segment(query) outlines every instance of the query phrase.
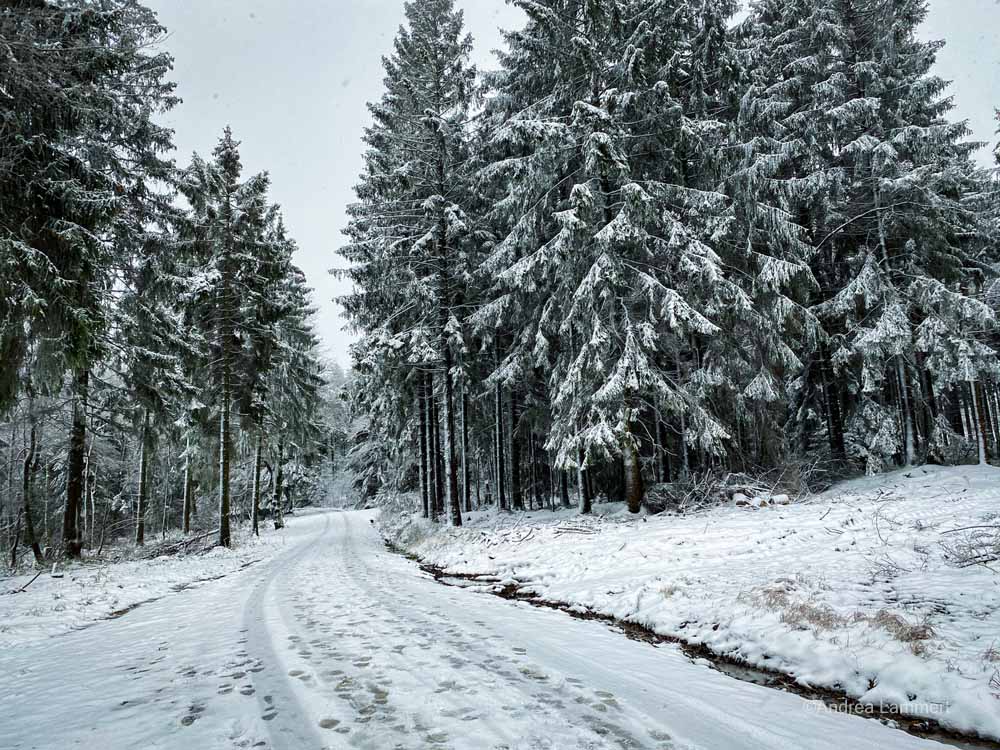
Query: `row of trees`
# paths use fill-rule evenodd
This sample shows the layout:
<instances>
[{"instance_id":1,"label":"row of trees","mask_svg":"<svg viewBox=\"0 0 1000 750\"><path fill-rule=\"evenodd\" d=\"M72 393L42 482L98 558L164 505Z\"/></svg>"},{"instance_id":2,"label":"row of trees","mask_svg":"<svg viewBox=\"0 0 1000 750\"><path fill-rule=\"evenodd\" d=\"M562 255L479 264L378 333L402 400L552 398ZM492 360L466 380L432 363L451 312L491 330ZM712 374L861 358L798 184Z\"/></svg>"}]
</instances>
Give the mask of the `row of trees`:
<instances>
[{"instance_id":1,"label":"row of trees","mask_svg":"<svg viewBox=\"0 0 1000 750\"><path fill-rule=\"evenodd\" d=\"M156 50L165 32L152 12L135 0L14 0L0 7L0 413L7 484L2 525L13 557L20 542L42 560L42 546L56 537L71 558L127 529L141 546L154 519L159 529L217 528L218 544L231 544L231 518L247 518L257 530L261 494L268 491L278 518L292 491L308 492L345 436L333 434L324 402L330 396L311 323L310 290L292 258L297 249L268 193L268 175L243 176L238 145L228 128L208 161L197 156L181 170L171 161L172 135L156 119L176 105L170 55Z\"/></svg>"},{"instance_id":2,"label":"row of trees","mask_svg":"<svg viewBox=\"0 0 1000 750\"><path fill-rule=\"evenodd\" d=\"M947 119L953 105L933 68L938 44L918 40L925 0L759 0L738 24L735 0L513 0L528 16L524 28L506 33L499 70L480 77L468 61L472 44L452 0L408 2L405 24L384 64L386 93L372 108L364 166L342 254L355 291L342 301L361 338L354 350L358 403L368 420L354 459L364 486L419 486L425 515L459 524L475 488L506 508L577 493L584 513L599 492L639 509L647 486L707 471L768 469L807 457L876 472L923 459L957 461L970 449L985 463L1000 437L994 309L987 298L997 276L997 193L990 175L976 167L966 124Z\"/></svg>"}]
</instances>

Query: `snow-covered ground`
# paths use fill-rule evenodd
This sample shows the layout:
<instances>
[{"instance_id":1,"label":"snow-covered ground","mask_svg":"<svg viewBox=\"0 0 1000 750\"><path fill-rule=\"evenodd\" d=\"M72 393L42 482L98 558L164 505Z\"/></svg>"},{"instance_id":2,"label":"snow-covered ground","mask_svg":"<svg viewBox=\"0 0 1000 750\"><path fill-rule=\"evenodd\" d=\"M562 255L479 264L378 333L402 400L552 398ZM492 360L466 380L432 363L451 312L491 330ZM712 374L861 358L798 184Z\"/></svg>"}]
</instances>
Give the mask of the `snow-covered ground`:
<instances>
[{"instance_id":1,"label":"snow-covered ground","mask_svg":"<svg viewBox=\"0 0 1000 750\"><path fill-rule=\"evenodd\" d=\"M325 749L580 750L929 750L943 746L861 718L831 712L794 695L734 680L688 659L673 644L657 647L629 640L601 623L576 620L564 614L439 585L413 563L385 549L370 512L327 512L295 517L284 532L285 546L268 560L200 586L171 592L118 618L55 637L0 650L0 747L4 750L52 750L74 747L126 750Z\"/></svg>"},{"instance_id":2,"label":"snow-covered ground","mask_svg":"<svg viewBox=\"0 0 1000 750\"><path fill-rule=\"evenodd\" d=\"M951 530L1000 519L1000 469L923 467L845 483L806 502L765 507L724 507L684 516L629 517L618 505L597 506L600 518L583 518L570 511L499 515L492 511L471 514L462 530L440 529L418 518L391 524L386 533L420 558L457 574L488 574L545 598L633 622L755 665L791 675L803 684L837 688L864 703L889 704L961 731L1000 739L1000 574L984 567L956 567L945 549L964 536Z\"/></svg>"},{"instance_id":3,"label":"snow-covered ground","mask_svg":"<svg viewBox=\"0 0 1000 750\"><path fill-rule=\"evenodd\" d=\"M85 627L101 620L120 616L132 608L161 598L166 595L227 576L267 560L284 547L286 538L280 533L266 529L258 540L242 529L236 533L234 549L217 548L201 553L119 561L113 561L110 555L100 561L87 559L70 565L46 566L29 574L10 577L0 577L0 650L24 644Z\"/></svg>"}]
</instances>

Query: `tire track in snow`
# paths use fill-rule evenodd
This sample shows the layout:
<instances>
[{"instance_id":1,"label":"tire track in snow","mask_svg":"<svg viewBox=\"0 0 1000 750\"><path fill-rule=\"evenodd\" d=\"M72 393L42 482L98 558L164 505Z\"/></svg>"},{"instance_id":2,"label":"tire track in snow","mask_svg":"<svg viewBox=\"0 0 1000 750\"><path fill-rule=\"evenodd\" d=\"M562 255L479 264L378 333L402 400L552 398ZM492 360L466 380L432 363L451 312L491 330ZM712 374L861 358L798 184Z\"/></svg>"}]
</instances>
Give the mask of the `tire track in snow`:
<instances>
[{"instance_id":1,"label":"tire track in snow","mask_svg":"<svg viewBox=\"0 0 1000 750\"><path fill-rule=\"evenodd\" d=\"M276 583L284 577L289 577L303 561L318 554L322 547L320 541L331 531L330 514L326 513L322 530L314 537L303 542L300 549L275 561L269 574L255 586L244 608L244 626L246 633L248 651L264 661L264 670L253 675L252 682L255 689L263 731L269 737L271 750L307 750L327 747L316 731L314 721L295 695L285 667L285 660L278 652L274 633L269 625L269 601Z\"/></svg>"}]
</instances>

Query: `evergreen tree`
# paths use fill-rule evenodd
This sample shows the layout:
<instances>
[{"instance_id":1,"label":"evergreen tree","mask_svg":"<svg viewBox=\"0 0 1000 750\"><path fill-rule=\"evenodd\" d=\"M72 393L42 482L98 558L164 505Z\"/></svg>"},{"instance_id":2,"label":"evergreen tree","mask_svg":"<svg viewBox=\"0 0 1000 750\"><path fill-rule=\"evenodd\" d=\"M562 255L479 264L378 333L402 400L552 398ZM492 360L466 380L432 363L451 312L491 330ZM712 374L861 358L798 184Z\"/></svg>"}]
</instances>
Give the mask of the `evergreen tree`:
<instances>
[{"instance_id":1,"label":"evergreen tree","mask_svg":"<svg viewBox=\"0 0 1000 750\"><path fill-rule=\"evenodd\" d=\"M946 83L930 73L939 44L917 40L916 31L927 13L923 0L889 3L878 0L850 0L818 5L801 0L793 3L760 3L755 9L756 44L767 64L746 103L747 119L760 119L753 167L769 184L767 192L783 194L782 208L800 225L812 250L809 263L819 283L811 311L822 324L814 361L805 374L823 383L826 420L833 454L858 459L873 473L896 461L914 462L919 444L931 453L940 439L938 406L941 396L962 383L995 373L995 357L975 333L992 324L991 311L972 297L983 282L984 263L976 257L975 222L963 198L979 188L968 156L977 145L963 142L967 126L945 119L952 106L945 94ZM797 385L802 395L819 394L805 379ZM811 411L803 401L798 415Z\"/></svg>"},{"instance_id":2,"label":"evergreen tree","mask_svg":"<svg viewBox=\"0 0 1000 750\"><path fill-rule=\"evenodd\" d=\"M179 186L192 208L186 233L201 269L199 275L191 280L192 294L199 307L199 321L205 341L211 341L210 358L218 417L218 448L219 544L227 547L231 542L230 520L231 502L230 474L233 445L233 409L240 399L238 368L244 341L250 338L256 321L243 319L241 311L269 292L268 279L259 275L258 260L268 216L267 194L269 179L263 174L241 181L242 166L237 143L228 127L213 152L213 162L206 162L196 155Z\"/></svg>"},{"instance_id":3,"label":"evergreen tree","mask_svg":"<svg viewBox=\"0 0 1000 750\"><path fill-rule=\"evenodd\" d=\"M79 556L81 541L78 525L84 482L88 394L91 368L106 353L112 294L123 255L141 248L148 223L164 208L164 198L155 191L154 182L170 180L170 166L162 156L171 146L170 133L152 120L174 104L173 85L164 78L172 63L169 55L148 51L164 31L151 11L134 0L17 0L0 7L0 92L4 128L0 132L0 195L0 211L5 217L0 234L0 407L8 406L17 395L17 373L30 349L35 380L40 387L57 383L69 372L69 393L74 405L67 461L63 543L68 555Z\"/></svg>"},{"instance_id":4,"label":"evergreen tree","mask_svg":"<svg viewBox=\"0 0 1000 750\"><path fill-rule=\"evenodd\" d=\"M715 97L706 74L694 90L682 84L706 57L699 39L717 19L686 3L552 2L522 3L530 19L525 30L511 35L498 82L498 102L509 114L489 139L498 157L484 169L484 177L503 186L492 221L505 228L486 265L497 272L496 298L477 314L481 327L494 330L511 308L529 316L493 379L507 380L533 367L548 370L553 425L547 442L561 467L577 467L587 511L585 470L592 464L620 460L624 468L624 493L631 509L637 512L643 496L638 433L640 414L647 406L685 421L682 445L720 452L727 434L693 385L688 358L692 340L720 333L712 318L725 305L746 305L742 291L724 276L716 247L727 226L725 197L714 190L712 150L719 145L717 128L705 115ZM553 78L543 84L537 77L540 70Z\"/></svg>"},{"instance_id":5,"label":"evergreen tree","mask_svg":"<svg viewBox=\"0 0 1000 750\"><path fill-rule=\"evenodd\" d=\"M357 188L358 202L350 207L349 244L339 252L352 266L345 272L358 290L342 300L349 320L365 337L355 356L361 376L370 386L366 396L372 413L381 415L368 426L380 436L397 435L401 426L413 423L415 398L432 392L440 403L444 441L444 485L452 524L461 525L461 506L458 488L455 375L463 335L465 280L462 270L468 232L464 208L467 181L462 168L467 158L467 118L474 90L475 70L470 66L471 38L463 33L463 17L451 0L427 0L405 4L406 25L399 30L393 54L384 60L386 93L379 103L370 106L375 121L364 137L368 148L365 170ZM429 373L438 382L428 387ZM376 395L388 389L393 395Z\"/></svg>"}]
</instances>

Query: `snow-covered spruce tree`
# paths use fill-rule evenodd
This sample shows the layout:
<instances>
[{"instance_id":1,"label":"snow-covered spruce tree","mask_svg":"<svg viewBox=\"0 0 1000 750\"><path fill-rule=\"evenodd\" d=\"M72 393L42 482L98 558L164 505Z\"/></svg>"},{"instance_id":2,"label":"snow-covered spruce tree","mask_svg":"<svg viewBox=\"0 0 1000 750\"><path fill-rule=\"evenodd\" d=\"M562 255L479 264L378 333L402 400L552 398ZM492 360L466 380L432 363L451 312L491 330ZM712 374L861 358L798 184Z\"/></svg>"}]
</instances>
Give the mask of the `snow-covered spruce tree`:
<instances>
[{"instance_id":1,"label":"snow-covered spruce tree","mask_svg":"<svg viewBox=\"0 0 1000 750\"><path fill-rule=\"evenodd\" d=\"M240 396L237 368L243 345L255 323L252 319L245 325L240 313L256 304L257 299L271 292L270 279L261 274L257 256L265 232L268 215L267 193L269 181L266 175L260 174L241 181L242 166L237 143L228 127L213 152L213 161L206 162L196 155L182 177L179 188L192 208L183 234L193 257L198 259L199 274L189 280L188 298L198 311L197 320L205 341L211 342L208 353L218 417L218 449L219 545L229 546L231 539L230 523L231 507L230 473L233 444L233 408Z\"/></svg>"},{"instance_id":2,"label":"snow-covered spruce tree","mask_svg":"<svg viewBox=\"0 0 1000 750\"><path fill-rule=\"evenodd\" d=\"M710 117L713 72L699 68L699 39L713 18L696 2L629 3L618 0L551 0L519 3L530 17L525 30L510 34L497 83L499 105L509 113L490 136L497 158L483 170L483 177L500 185L503 191L492 220L506 228L485 266L497 270L496 297L476 314L480 327L493 329L514 309L528 317L492 378L504 381L531 366L548 371L553 423L547 442L560 467L580 471L581 510L589 512L588 468L604 463L623 466L625 500L637 512L643 496L637 425L645 408L683 424L681 453L692 447L719 453L728 435L700 398L696 380L710 371L710 364L693 358L699 339L721 333L710 317L727 305L747 303L741 290L725 278L715 246L729 225L726 196L714 191L713 149L721 144L721 128Z\"/></svg>"},{"instance_id":3,"label":"snow-covered spruce tree","mask_svg":"<svg viewBox=\"0 0 1000 750\"><path fill-rule=\"evenodd\" d=\"M946 83L930 73L939 44L919 41L915 32L927 14L924 0L891 3L871 0L843 4L840 9L847 34L845 59L838 61L848 82L841 90L833 111L845 113L838 128L843 149L841 165L850 181L831 242L845 253L849 271L847 284L816 310L824 322L842 320L844 334L833 351L834 367L851 375L855 399L847 432L854 453L865 460L869 471L879 471L895 459L908 464L915 461L920 444L928 454L938 448L938 401L955 396L964 383L970 383L972 409L976 409L976 380L997 375L996 353L981 342L981 331L995 324L991 311L974 296L993 272L980 256L974 220L963 199L978 188L969 157L976 145L961 142L968 134L966 125L945 119L953 106L946 94Z\"/></svg>"},{"instance_id":4,"label":"snow-covered spruce tree","mask_svg":"<svg viewBox=\"0 0 1000 750\"><path fill-rule=\"evenodd\" d=\"M733 31L727 68L717 73L734 101L720 101L717 106L724 111L732 144L721 167L723 189L731 199L733 220L725 260L732 279L744 289L749 305L731 308L723 326L730 336L709 343L712 348L722 344L716 360L727 364L719 381L732 389L716 393L715 402L727 412L726 423L733 437L729 464L737 468L773 466L808 443L817 425L804 419L791 423L808 425L797 434L786 431L810 353L814 350L819 326L808 307L817 284L809 265L812 253L805 215L806 196L814 197L821 192L822 179L803 178L804 166L795 160L802 154L796 142L786 142L782 120L798 108L798 93L805 85L798 75L776 84L789 66L787 45L817 32L804 24L789 30L790 40L776 33L775 22L787 9L787 3L757 2L753 15Z\"/></svg>"},{"instance_id":5,"label":"snow-covered spruce tree","mask_svg":"<svg viewBox=\"0 0 1000 750\"><path fill-rule=\"evenodd\" d=\"M322 366L317 353L318 341L310 320L315 312L311 302L311 294L302 271L290 263L296 247L279 224L274 238L278 247L283 248L285 271L274 286L272 294L276 313L273 326L274 347L262 376L261 417L255 428L276 436L277 446L272 476L273 488L271 512L277 526L282 524L285 504L291 507L300 484L315 481L315 474L322 469L319 451L323 446L321 427L317 417L321 401L320 392L324 382L321 376ZM254 503L259 502L260 476L255 475ZM258 449L255 465L259 463L260 433L258 433ZM255 527L257 510L256 504L253 509Z\"/></svg>"},{"instance_id":6,"label":"snow-covered spruce tree","mask_svg":"<svg viewBox=\"0 0 1000 750\"><path fill-rule=\"evenodd\" d=\"M112 355L106 365L96 369L95 376L113 379L125 392L121 403L129 413L123 415L139 433L139 451L135 535L136 545L142 545L145 540L146 516L150 493L149 468L161 436L172 437L177 419L183 420L186 405L193 399L194 388L185 376L183 361L195 353L184 335L175 303L182 293L183 270L174 263L179 258L166 227L155 235L151 233L141 249L130 261L123 276L125 284L113 313Z\"/></svg>"},{"instance_id":7,"label":"snow-covered spruce tree","mask_svg":"<svg viewBox=\"0 0 1000 750\"><path fill-rule=\"evenodd\" d=\"M367 407L400 418L394 425L381 417L368 424L374 439L394 439L406 425L419 438L425 431L411 429L414 420L434 429L436 419L415 420L417 399L424 398L424 409L432 413L440 406L443 441L443 490L453 525L462 524L457 465L455 374L464 326L464 258L467 230L463 207L467 183L462 170L467 157L467 120L476 75L468 60L472 42L463 30L463 13L455 10L453 0L424 0L405 4L406 24L398 33L393 54L384 59L386 92L381 101L370 106L375 122L366 132L366 166L357 189L358 201L350 209L349 243L339 252L352 265L345 273L357 290L343 300L347 316L364 338L357 350L359 376L366 384ZM437 465L435 455L422 455L421 465ZM438 383L431 386L429 372Z\"/></svg>"},{"instance_id":8,"label":"snow-covered spruce tree","mask_svg":"<svg viewBox=\"0 0 1000 750\"><path fill-rule=\"evenodd\" d=\"M766 201L781 194L786 215L803 229L805 241L812 247L809 264L818 283L811 311L823 325L815 348L802 347L808 356L803 376L796 381L795 413L802 433L809 414L823 414L833 455L861 461L871 473L897 461L908 463L935 449L940 425L939 404L961 381L976 380L995 371L995 357L976 334L993 319L988 309L973 298L988 268L976 254L974 221L962 198L977 187L968 157L975 145L962 143L967 127L945 119L952 105L944 95L946 84L930 73L939 44L919 41L914 33L927 12L924 1L843 0L823 5L800 0L789 3L758 3L749 22L755 48L761 52L756 81L744 101L742 121L753 133L750 169L762 176Z\"/></svg>"},{"instance_id":9,"label":"snow-covered spruce tree","mask_svg":"<svg viewBox=\"0 0 1000 750\"><path fill-rule=\"evenodd\" d=\"M279 208L271 205L257 235L247 262L253 265L253 291L240 297L238 319L242 333L239 337L239 348L235 356L238 363L235 388L243 431L253 442L253 474L249 512L253 533L259 534L259 515L262 486L261 478L267 417L272 416L278 411L273 401L271 376L273 368L279 365L280 355L284 354L281 329L287 318L300 315L300 306L307 303L288 292L288 284L301 273L291 264L296 244L288 237ZM275 425L279 443L283 437L280 425Z\"/></svg>"},{"instance_id":10,"label":"snow-covered spruce tree","mask_svg":"<svg viewBox=\"0 0 1000 750\"><path fill-rule=\"evenodd\" d=\"M170 148L170 132L154 124L153 117L174 105L173 85L164 78L172 65L169 55L150 52L151 43L163 34L154 14L135 0L12 0L0 9L0 105L5 125L0 134L0 212L4 217L0 238L0 406L8 406L17 394L17 374L30 347L34 380L40 388L70 374L69 394L74 404L66 466L63 547L69 556L79 556L81 541L78 523L84 483L88 388L91 368L106 350L111 294L124 255L135 250L160 200L149 183L169 178L169 166L161 155Z\"/></svg>"}]
</instances>

